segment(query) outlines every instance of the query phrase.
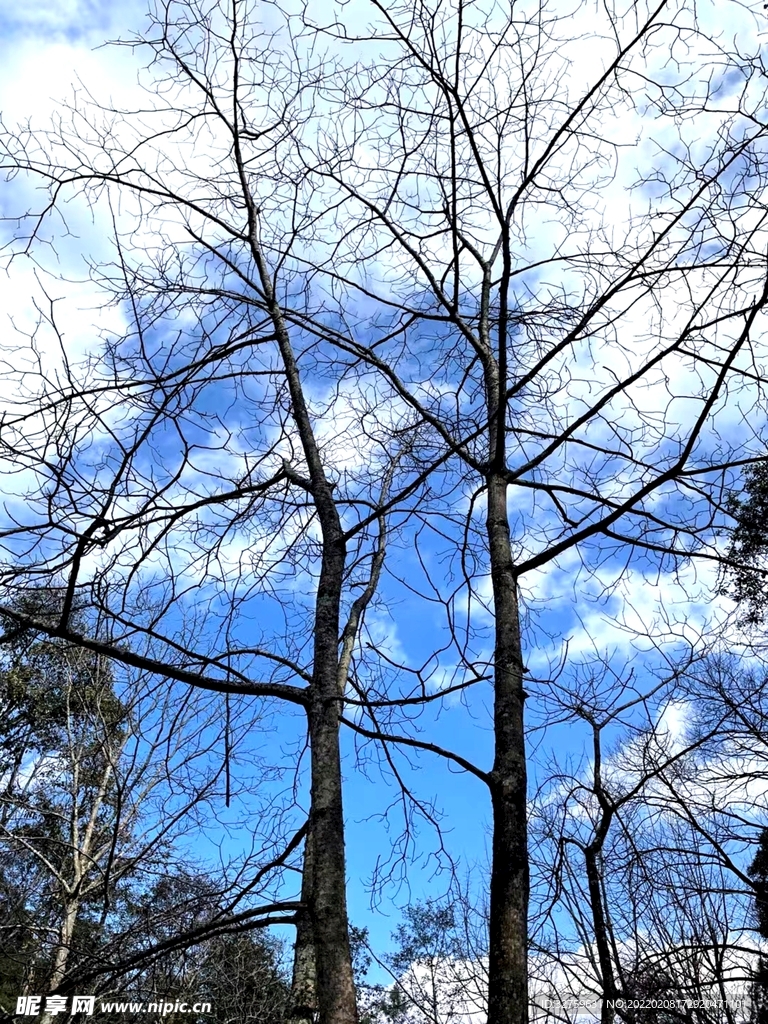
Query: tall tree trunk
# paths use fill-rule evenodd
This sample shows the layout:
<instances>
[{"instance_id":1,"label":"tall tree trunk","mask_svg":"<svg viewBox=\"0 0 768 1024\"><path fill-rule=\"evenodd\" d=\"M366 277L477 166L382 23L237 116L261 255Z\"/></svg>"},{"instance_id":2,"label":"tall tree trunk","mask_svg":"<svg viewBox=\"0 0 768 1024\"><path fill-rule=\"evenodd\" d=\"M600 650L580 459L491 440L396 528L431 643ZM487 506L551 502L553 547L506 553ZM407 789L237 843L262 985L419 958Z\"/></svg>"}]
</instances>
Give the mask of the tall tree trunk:
<instances>
[{"instance_id":1,"label":"tall tree trunk","mask_svg":"<svg viewBox=\"0 0 768 1024\"><path fill-rule=\"evenodd\" d=\"M56 990L64 978L71 948L72 941L79 905L78 901L66 901L62 909L62 914L54 956L53 967L49 981L47 991L51 992Z\"/></svg>"},{"instance_id":2,"label":"tall tree trunk","mask_svg":"<svg viewBox=\"0 0 768 1024\"><path fill-rule=\"evenodd\" d=\"M55 991L64 979L71 949L73 936L79 908L79 900L66 901L63 906L56 946L54 953L53 966L45 991L49 993ZM53 1024L56 1018L53 1013L44 1009L37 1019L37 1024Z\"/></svg>"},{"instance_id":3,"label":"tall tree trunk","mask_svg":"<svg viewBox=\"0 0 768 1024\"><path fill-rule=\"evenodd\" d=\"M617 991L610 946L610 938L608 932L608 924L603 901L600 861L604 836L600 836L584 850L586 871L595 938L601 974L602 988L601 1011L601 1024L613 1024L615 1017L615 1009L610 1005L617 997Z\"/></svg>"},{"instance_id":4,"label":"tall tree trunk","mask_svg":"<svg viewBox=\"0 0 768 1024\"><path fill-rule=\"evenodd\" d=\"M503 223L497 251L503 260L498 289L497 349L494 359L491 341L492 318L490 265L486 272L483 292L482 339L488 422L487 528L495 620L494 679L494 760L490 781L493 821L492 862L489 904L489 983L487 1024L527 1024L529 1015L528 994L528 936L529 868L527 838L527 775L524 726L523 661L517 577L513 566L507 498L507 460L506 456L509 323L508 299L512 268L510 231L508 220Z\"/></svg>"},{"instance_id":5,"label":"tall tree trunk","mask_svg":"<svg viewBox=\"0 0 768 1024\"><path fill-rule=\"evenodd\" d=\"M312 926L315 939L318 1003L321 1024L357 1024L356 998L351 963L346 900L345 851L339 735L339 709L338 674L340 599L345 556L345 549L340 529L331 536L324 523L324 553L316 604L314 663L309 712L311 754L311 807L310 830L312 838Z\"/></svg>"},{"instance_id":6,"label":"tall tree trunk","mask_svg":"<svg viewBox=\"0 0 768 1024\"><path fill-rule=\"evenodd\" d=\"M492 861L490 891L488 1024L525 1024L528 1020L528 941L527 922L529 887L526 808L527 786L523 716L523 666L517 583L512 564L507 506L507 486L502 476L491 473L488 483L487 525L495 614L496 642L494 656L494 709L495 755L491 778L491 792L493 819Z\"/></svg>"},{"instance_id":7,"label":"tall tree trunk","mask_svg":"<svg viewBox=\"0 0 768 1024\"><path fill-rule=\"evenodd\" d=\"M312 850L312 834L309 830L305 842L302 875L301 900L305 908L297 914L291 994L291 1014L288 1024L311 1024L317 1007L317 991L315 941L312 923L313 863Z\"/></svg>"},{"instance_id":8,"label":"tall tree trunk","mask_svg":"<svg viewBox=\"0 0 768 1024\"><path fill-rule=\"evenodd\" d=\"M315 604L313 635L313 671L309 689L308 716L311 768L312 894L310 904L311 923L314 936L319 1024L357 1024L358 1018L350 948L346 896L345 844L339 735L340 694L338 685L340 652L340 610L346 558L346 544L337 507L315 435L287 325L275 293L274 282L258 240L258 209L243 177L243 192L248 210L251 250L275 332L291 400L291 409L306 461L310 479L305 479L287 463L283 463L288 480L311 494L322 532L322 559Z\"/></svg>"},{"instance_id":9,"label":"tall tree trunk","mask_svg":"<svg viewBox=\"0 0 768 1024\"><path fill-rule=\"evenodd\" d=\"M584 847L585 866L593 925L602 983L601 1024L612 1024L615 1019L615 1009L610 1005L618 996L611 946L610 919L604 896L603 885L602 858L604 846L614 817L615 807L603 785L602 768L601 728L593 720L593 791L601 812L592 842Z\"/></svg>"}]
</instances>

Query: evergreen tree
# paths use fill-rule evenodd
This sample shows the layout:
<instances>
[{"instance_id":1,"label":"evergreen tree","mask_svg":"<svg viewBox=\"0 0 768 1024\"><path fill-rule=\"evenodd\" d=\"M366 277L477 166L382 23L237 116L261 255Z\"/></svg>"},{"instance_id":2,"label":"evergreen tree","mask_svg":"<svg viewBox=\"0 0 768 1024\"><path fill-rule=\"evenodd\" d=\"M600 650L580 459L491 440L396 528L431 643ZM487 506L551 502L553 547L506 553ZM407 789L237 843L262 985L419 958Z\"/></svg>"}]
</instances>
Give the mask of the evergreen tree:
<instances>
[{"instance_id":1,"label":"evergreen tree","mask_svg":"<svg viewBox=\"0 0 768 1024\"><path fill-rule=\"evenodd\" d=\"M768 938L768 828L763 828L760 833L758 850L748 869L748 873L755 886L754 904L757 921L757 930L761 937ZM761 953L758 958L755 968L751 987L752 1005L751 1024L768 1024L768 959Z\"/></svg>"}]
</instances>

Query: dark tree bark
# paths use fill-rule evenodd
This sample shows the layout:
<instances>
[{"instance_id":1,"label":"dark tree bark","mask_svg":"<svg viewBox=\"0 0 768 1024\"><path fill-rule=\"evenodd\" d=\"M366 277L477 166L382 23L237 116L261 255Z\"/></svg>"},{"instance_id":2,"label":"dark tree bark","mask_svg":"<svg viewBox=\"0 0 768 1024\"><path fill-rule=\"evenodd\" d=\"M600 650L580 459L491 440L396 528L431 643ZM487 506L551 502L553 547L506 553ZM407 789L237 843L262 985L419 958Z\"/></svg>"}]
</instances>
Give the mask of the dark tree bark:
<instances>
[{"instance_id":1,"label":"dark tree bark","mask_svg":"<svg viewBox=\"0 0 768 1024\"><path fill-rule=\"evenodd\" d=\"M308 833L305 843L303 856L301 898L303 908L297 914L292 974L291 997L291 1013L290 1024L300 1024L312 1021L317 1008L317 976L314 933L311 910L313 882L312 844L311 833Z\"/></svg>"},{"instance_id":2,"label":"dark tree bark","mask_svg":"<svg viewBox=\"0 0 768 1024\"><path fill-rule=\"evenodd\" d=\"M526 809L527 796L524 721L523 666L516 581L511 560L506 503L506 485L502 480L490 479L488 491L488 527L496 625L496 642L494 654L494 724L495 754L490 779L493 821L489 930L489 976L492 982L489 988L488 1023L499 1024L509 1021L510 1007L518 1007L514 1020L527 1020L528 994L528 969L527 912L529 892Z\"/></svg>"}]
</instances>

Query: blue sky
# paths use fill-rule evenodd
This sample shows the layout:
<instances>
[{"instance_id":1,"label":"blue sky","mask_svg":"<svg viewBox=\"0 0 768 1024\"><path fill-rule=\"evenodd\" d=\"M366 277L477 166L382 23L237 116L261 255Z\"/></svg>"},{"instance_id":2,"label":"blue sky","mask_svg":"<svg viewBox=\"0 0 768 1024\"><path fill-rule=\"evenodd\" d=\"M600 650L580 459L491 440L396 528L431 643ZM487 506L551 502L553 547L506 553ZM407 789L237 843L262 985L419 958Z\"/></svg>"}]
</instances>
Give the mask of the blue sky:
<instances>
[{"instance_id":1,"label":"blue sky","mask_svg":"<svg viewBox=\"0 0 768 1024\"><path fill-rule=\"evenodd\" d=\"M639 687L652 685L654 669L664 664L664 651L673 652L680 637L693 638L722 607L711 602L715 575L707 570L657 571L635 556L627 563L605 545L594 548L587 566L571 552L556 565L532 574L525 584L531 698L528 710L533 727L552 710L551 676L567 651L568 667L563 680L580 664L596 657ZM0 0L0 106L8 121L30 117L44 123L57 100L67 96L79 77L97 98L133 96L139 62L128 50L96 49L106 37L126 37L142 22L142 2L114 4L75 3L22 5ZM370 913L366 888L379 854L387 849L391 833L380 818L396 791L383 785L376 768L368 776L354 768L351 737L346 736L346 785L351 917L354 924L370 926L373 943L381 949L396 922L398 904L442 891L446 872L435 874L434 839L423 826L419 856L409 870L409 888L389 888L377 914ZM486 857L489 814L488 794L478 780L454 773L427 753L406 773L424 800L436 797L453 852L466 868L484 864ZM420 602L392 577L383 586L392 609L370 617L377 642L386 643L394 658L414 665L423 662L446 635L441 607ZM424 720L433 741L455 748L485 769L491 766L490 685L481 682L469 695L466 706L449 700L438 718L428 711ZM88 283L61 288L62 312L73 346L85 352L100 329L119 332L125 322L120 309L98 310L99 293ZM551 757L578 759L590 742L586 726L572 723L532 734L533 782ZM77 237L63 244L60 266L64 277L81 278L83 266L77 252L104 254L102 224L79 213ZM24 287L31 296L36 286L29 267L22 266L0 289L8 310L22 326L30 313ZM409 537L393 555L391 566L399 577L413 570L411 541ZM514 521L524 523L538 513L525 491L512 495ZM296 721L270 742L282 757L297 739ZM433 536L425 544L425 554L439 577L445 551ZM649 386L649 403L668 397L662 379ZM455 665L449 651L436 667L436 678L449 675ZM625 195L618 186L607 197L622 212ZM649 631L665 637L661 652L643 637ZM540 228L545 244L557 235L554 228ZM574 400L586 402L592 380ZM651 705L651 717L660 715L661 707ZM585 376L592 369L585 356ZM629 365L634 355L622 353ZM671 621L662 622L662 608ZM533 288L540 278L526 281Z\"/></svg>"},{"instance_id":2,"label":"blue sky","mask_svg":"<svg viewBox=\"0 0 768 1024\"><path fill-rule=\"evenodd\" d=\"M21 5L0 0L0 106L7 123L29 119L43 126L60 101L68 99L80 80L98 98L132 96L140 62L126 49L101 48L104 40L130 36L144 18L143 0L115 3L50 2ZM385 791L375 769L369 779L354 769L351 737L346 737L347 757L345 802L350 825L348 837L350 915L354 924L369 926L374 944L382 950L398 920L397 906L389 902L397 890L396 905L443 892L448 884L444 865L434 858L435 838L422 823L419 853L409 870L407 886L389 886L377 914L371 915L366 882L372 877L380 853L388 848L389 827L376 820L395 796L394 790ZM477 780L452 772L436 758L423 756L416 777L423 798L439 797L445 817L444 824L454 852L460 852L464 866L485 863L489 808L486 790ZM120 314L98 311L98 293L86 285L70 287L52 285L54 295L62 297L61 312L71 340L82 352L92 343L98 329L120 329ZM397 625L385 616L378 623L382 640L390 629L395 645L416 662L430 653L432 637L444 627L438 616L418 608L418 603L400 592ZM490 734L486 728L463 735L463 710L458 705L445 711L438 726L438 739L450 745L459 737L462 752L487 768L490 764ZM83 278L83 265L78 255L99 246L99 224L91 225L85 217L78 224L77 237L59 244L60 268L66 277ZM278 758L297 741L301 731L300 720L267 741ZM17 298L13 311L14 321L23 325L31 310L16 269L12 289ZM24 186L12 185L3 198L5 208L18 201ZM21 275L31 297L37 287L26 267ZM487 708L490 693L486 683L477 699ZM215 825L209 837L215 848L223 833ZM235 805L230 815L222 809L223 820L241 817ZM194 843L195 855L200 856L206 847ZM397 828L395 810L392 828ZM234 839L232 850L241 845Z\"/></svg>"}]
</instances>

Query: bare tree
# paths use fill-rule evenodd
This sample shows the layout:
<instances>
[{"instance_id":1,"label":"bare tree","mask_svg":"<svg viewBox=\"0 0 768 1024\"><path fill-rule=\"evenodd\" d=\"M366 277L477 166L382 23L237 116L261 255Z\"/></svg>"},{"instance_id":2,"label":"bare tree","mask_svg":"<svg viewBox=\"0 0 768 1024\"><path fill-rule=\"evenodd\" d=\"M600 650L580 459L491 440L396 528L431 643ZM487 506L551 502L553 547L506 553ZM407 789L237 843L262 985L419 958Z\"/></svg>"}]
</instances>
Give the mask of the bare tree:
<instances>
[{"instance_id":1,"label":"bare tree","mask_svg":"<svg viewBox=\"0 0 768 1024\"><path fill-rule=\"evenodd\" d=\"M413 441L407 416L392 434L374 397L354 389L355 369L324 343L323 307L303 285L296 254L312 235L315 213L306 203L307 175L289 163L289 147L305 121L305 92L328 80L327 68L278 59L257 42L258 32L245 4L205 8L195 3L159 6L145 44L151 52L157 102L130 164L100 171L123 129L133 132L144 115L112 112L93 104L82 110L90 128L76 131L79 154L71 163L69 128L44 136L6 136L8 162L48 184L51 196L23 247L29 254L47 232L48 217L70 190L113 212L115 261L92 270L115 300L132 310L125 335L106 339L98 358L76 367L65 358L53 371L44 358L22 378L27 397L10 415L16 434L3 451L20 468L38 464L38 444L53 445L23 533L39 538L20 558L18 528L7 529L8 585L46 579L63 588L62 610L55 622L6 606L9 618L99 655L108 653L104 642L78 629L71 613L76 605L93 608L108 626L110 656L134 668L231 697L276 701L305 715L310 765L310 843L299 925L309 925L317 977L317 1009L324 1024L356 1020L348 935L338 716L351 658L384 561L388 509L420 487L423 471L398 470ZM206 157L195 169L186 152L196 142L223 161L213 176ZM297 722L293 730L295 786L300 791L304 736ZM193 91L196 113L189 122L180 97L163 96L166 87ZM135 263L129 256L138 232L152 231L152 242ZM54 302L39 325L58 335ZM313 1015L312 995L298 1009L302 1018ZM30 350L34 354L42 336L35 331ZM228 760L229 722L222 734Z\"/></svg>"},{"instance_id":2,"label":"bare tree","mask_svg":"<svg viewBox=\"0 0 768 1024\"><path fill-rule=\"evenodd\" d=\"M602 1002L602 1020L739 1021L749 1017L749 982L758 956L752 903L760 888L750 874L751 854L762 833L765 783L759 737L765 686L763 674L736 658L719 656L697 657L656 690L636 697L635 711L644 706L646 723L628 705L611 707L611 700L627 692L618 680L585 679L573 714L581 716L593 735L593 746L584 759L553 771L533 823L535 876L547 881L536 886L534 939L542 972L555 980L538 988L556 1006L559 987L575 1002ZM605 720L597 724L592 716L597 709ZM574 698L563 691L564 702Z\"/></svg>"},{"instance_id":3,"label":"bare tree","mask_svg":"<svg viewBox=\"0 0 768 1024\"><path fill-rule=\"evenodd\" d=\"M763 216L746 215L765 176L762 71L716 32L717 24L683 4L634 5L627 13L605 6L590 29L574 39L574 18L540 7L371 3L376 28L366 31L348 16L303 22L343 63L335 119L303 158L305 167L339 200L330 268L327 292L343 296L344 326L337 329L337 344L378 371L381 384L431 428L435 446L453 455L453 505L432 506L434 538L448 535L438 573L422 558L424 594L444 607L457 680L467 685L492 675L495 753L489 772L472 771L489 786L494 821L490 901L489 1024L526 1019L528 1003L526 772L523 712L526 668L521 627L519 586L567 560L585 593L595 565L611 565L602 591L618 593L629 566L678 571L693 559L717 564L716 527L724 521L723 483L760 451L762 373L752 354L767 298ZM659 156L630 170L617 139L623 114ZM722 404L748 381L749 428L743 433L718 428ZM493 655L483 652L481 616L489 605L493 613ZM708 140L702 150L686 125L695 114ZM393 743L393 734L373 723L368 735ZM664 123L676 138L673 150L661 140ZM730 72L745 83L738 91L725 85ZM677 70L671 81L664 71L671 59Z\"/></svg>"},{"instance_id":4,"label":"bare tree","mask_svg":"<svg viewBox=\"0 0 768 1024\"><path fill-rule=\"evenodd\" d=\"M81 592L126 636L150 636L154 655L121 658L196 686L282 701L307 715L312 778L310 911L322 1024L348 1024L356 1018L346 918L339 728L341 698L358 711L344 720L393 767L407 752L438 754L488 787L493 818L489 916L489 1024L527 1020L529 866L524 701L545 698L550 681L532 624L524 650L521 589L566 567L579 598L618 595L633 573L682 574L692 561L716 566L725 487L762 449L762 374L756 352L759 316L768 304L764 214L757 198L765 180L763 65L718 32L722 16L686 3L581 6L565 15L538 5L372 3L312 21L313 11L271 8L261 17L242 0L212 5L159 3L148 35L156 93L151 109L130 114L81 103L49 133L7 132L4 167L47 188L43 201L18 221L14 252L37 255L72 193L114 210L116 260L92 271L131 315L131 327L91 365L25 373L26 402L5 416L5 458L43 479L24 510L8 506L8 580L54 577L66 586L65 614L51 632L97 650L94 640L73 634L67 611ZM492 681L493 764L485 767L412 731L413 718L445 695L429 692L436 666L394 664L385 651L360 650L360 619L378 586L385 540L396 508L418 554L406 583L444 611L453 695ZM254 642L252 617L275 597L280 630L266 621ZM725 402L739 391L739 424L724 418ZM194 620L191 589L208 610Z\"/></svg>"}]
</instances>

